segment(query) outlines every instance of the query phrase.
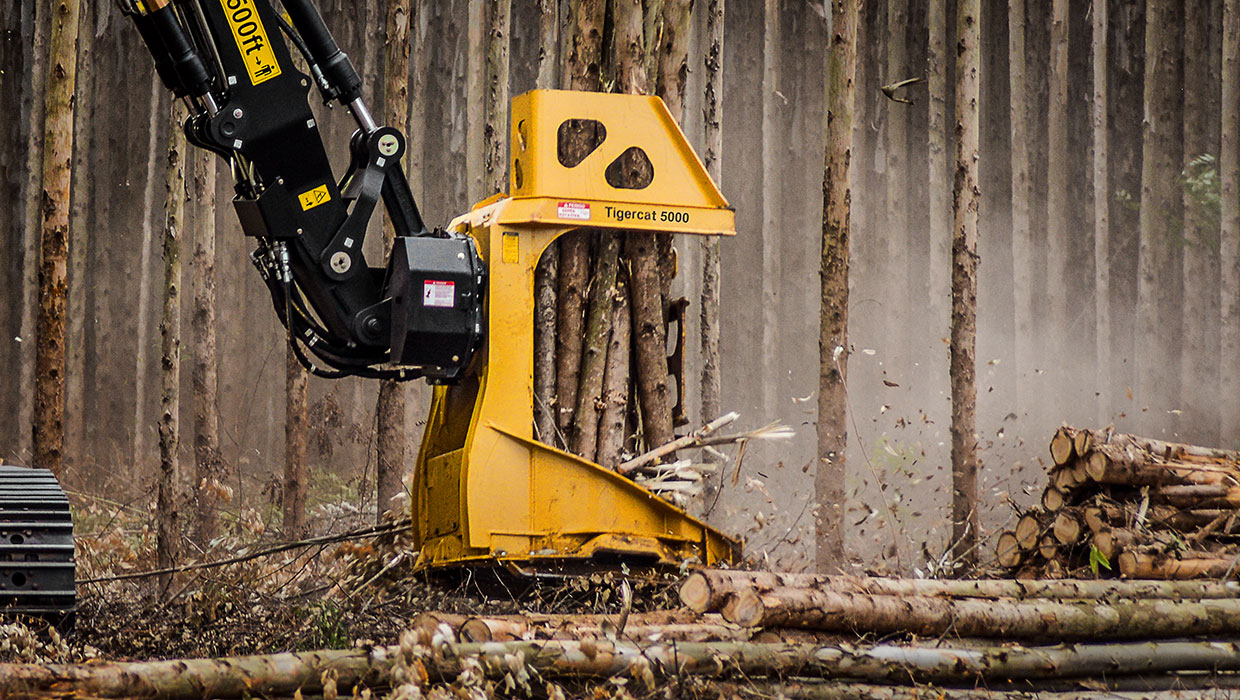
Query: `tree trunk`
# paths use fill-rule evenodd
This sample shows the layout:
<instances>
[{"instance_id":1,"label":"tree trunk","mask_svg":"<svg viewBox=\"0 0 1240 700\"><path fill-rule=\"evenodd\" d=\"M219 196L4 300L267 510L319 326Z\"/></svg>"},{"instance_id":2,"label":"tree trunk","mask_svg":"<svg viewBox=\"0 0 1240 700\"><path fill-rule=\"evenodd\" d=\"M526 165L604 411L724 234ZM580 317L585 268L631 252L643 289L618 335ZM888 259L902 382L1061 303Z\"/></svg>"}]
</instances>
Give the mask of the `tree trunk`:
<instances>
[{"instance_id":1,"label":"tree trunk","mask_svg":"<svg viewBox=\"0 0 1240 700\"><path fill-rule=\"evenodd\" d=\"M762 221L761 240L760 358L756 364L760 367L762 417L768 421L776 416L782 387L783 356L778 346L782 321L780 317L782 271L780 241L783 232L780 223L780 194L783 188L782 167L784 163L781 148L781 114L778 108L780 27L779 0L764 0L761 100L762 115L761 130Z\"/></svg>"},{"instance_id":2,"label":"tree trunk","mask_svg":"<svg viewBox=\"0 0 1240 700\"><path fill-rule=\"evenodd\" d=\"M658 267L655 233L631 231L626 234L624 252L631 265L630 292L634 341L637 396L646 449L653 449L674 439L666 351L666 330L663 317L661 285Z\"/></svg>"},{"instance_id":3,"label":"tree trunk","mask_svg":"<svg viewBox=\"0 0 1240 700\"><path fill-rule=\"evenodd\" d=\"M1088 600L1180 600L1235 599L1240 592L1240 582L1208 582L1071 580L949 580L867 577L843 575L794 574L759 571L704 569L692 574L681 584L679 592L681 602L696 613L719 611L729 598L745 590L763 594L779 588L810 589L854 595L876 595L902 597L929 597L1027 600L1031 599Z\"/></svg>"},{"instance_id":4,"label":"tree trunk","mask_svg":"<svg viewBox=\"0 0 1240 700\"><path fill-rule=\"evenodd\" d=\"M598 441L595 462L610 469L620 464L627 434L626 426L629 408L630 388L631 314L628 297L627 284L622 278L618 278L615 285L610 338L607 349L607 360L604 377L602 398L603 408L598 427Z\"/></svg>"},{"instance_id":5,"label":"tree trunk","mask_svg":"<svg viewBox=\"0 0 1240 700\"><path fill-rule=\"evenodd\" d=\"M150 307L152 275L151 258L155 233L151 213L155 211L155 193L160 180L157 166L162 161L158 143L161 130L149 129L146 176L143 198L143 214L136 315L134 391L135 398L132 455L133 465L138 469L148 461L145 409L148 392L148 367L149 351L152 345L150 334ZM160 79L155 74L152 78L150 101L151 116L150 123L155 124L164 113L161 98L165 91ZM71 384L69 395L70 406L84 401L84 394L76 399ZM74 313L70 309L71 336ZM82 316L86 317L86 309L82 308ZM83 337L81 352L85 352Z\"/></svg>"},{"instance_id":6,"label":"tree trunk","mask_svg":"<svg viewBox=\"0 0 1240 700\"><path fill-rule=\"evenodd\" d=\"M911 239L908 188L910 182L908 150L908 105L886 98L883 102L886 197L885 202L885 230L883 238L888 246L883 260L886 267L886 347L879 351L886 359L885 366L890 376L901 377L910 367L910 344L912 337L908 330L909 320L905 312L911 300L908 247ZM883 85L890 85L908 78L907 38L909 19L908 3L904 0L890 0L886 3L887 29L883 74Z\"/></svg>"},{"instance_id":7,"label":"tree trunk","mask_svg":"<svg viewBox=\"0 0 1240 700\"><path fill-rule=\"evenodd\" d=\"M282 528L285 539L295 539L304 535L306 530L306 496L308 484L308 472L306 460L309 425L307 410L307 374L290 346L286 348L286 366L285 445L282 500Z\"/></svg>"},{"instance_id":8,"label":"tree trunk","mask_svg":"<svg viewBox=\"0 0 1240 700\"><path fill-rule=\"evenodd\" d=\"M603 397L605 374L611 367L608 362L608 350L613 332L613 319L615 315L615 296L619 289L616 283L621 242L619 234L602 230L591 280L580 376L580 383L577 391L570 448L572 452L590 460L597 452L601 417L604 406ZM618 367L618 353L616 371L622 371L626 377L624 384L627 390L627 366L622 370ZM618 435L623 441L624 432L622 424Z\"/></svg>"},{"instance_id":9,"label":"tree trunk","mask_svg":"<svg viewBox=\"0 0 1240 700\"><path fill-rule=\"evenodd\" d=\"M1184 412L1180 417L1183 432L1193 441L1216 444L1218 439L1213 414L1219 402L1214 391L1218 381L1213 366L1218 349L1210 347L1209 336L1218 323L1217 299L1213 295L1215 285L1212 267L1218 255L1217 230L1213 230L1208 221L1206 194L1196 183L1203 168L1193 161L1213 151L1210 136L1211 106L1210 91L1220 89L1210 74L1209 40L1210 24L1209 0L1186 0L1183 4L1185 16L1183 67L1183 139L1182 172L1186 177L1181 192L1183 212L1183 295L1180 309L1183 320L1181 386L1179 406Z\"/></svg>"},{"instance_id":10,"label":"tree trunk","mask_svg":"<svg viewBox=\"0 0 1240 700\"><path fill-rule=\"evenodd\" d=\"M509 64L509 33L511 14L511 0L494 0L488 4L489 16L486 63L487 75L487 112L484 130L485 156L484 166L485 174L484 196L508 191L508 156Z\"/></svg>"},{"instance_id":11,"label":"tree trunk","mask_svg":"<svg viewBox=\"0 0 1240 700\"><path fill-rule=\"evenodd\" d=\"M584 304L588 281L590 239L581 231L560 238L558 243L559 263L556 298L556 389L555 406L557 427L565 437L572 424L582 353ZM606 4L605 0L580 0L575 7L575 22L571 35L571 44L568 58L567 87L574 90L595 91L601 89L603 35ZM570 131L560 146L562 150L580 149L587 142L591 143L599 137L592 129Z\"/></svg>"},{"instance_id":12,"label":"tree trunk","mask_svg":"<svg viewBox=\"0 0 1240 700\"><path fill-rule=\"evenodd\" d=\"M84 466L86 317L87 277L92 197L89 183L90 159L95 140L89 128L90 110L75 107L86 103L95 93L97 71L94 53L95 34L91 29L92 15L107 8L95 9L91 3L81 7L79 19L81 26L79 33L74 120L75 146L70 223L74 238L69 259L67 314L65 388L65 452L70 468ZM140 355L135 376L135 397L146 397L145 380L147 376L146 350L149 345L148 333L135 334ZM145 431L136 429L144 422L135 422L133 461L134 466L144 463L145 446L138 441L146 437ZM141 250L142 259L149 263L151 243L147 237ZM154 136L159 130L151 129L150 160L156 160ZM149 269L143 266L141 274L149 280ZM142 297L139 308L145 308L146 297ZM144 234L150 231L149 225L144 227Z\"/></svg>"},{"instance_id":13,"label":"tree trunk","mask_svg":"<svg viewBox=\"0 0 1240 700\"><path fill-rule=\"evenodd\" d=\"M39 290L41 212L43 200L41 193L45 144L45 99L47 76L49 34L53 25L50 15L51 1L23 3L23 35L30 44L28 77L23 82L26 144L25 178L23 183L24 221L22 244L21 302L20 335L22 342L18 373L18 419L19 425L17 451L24 453L33 451L33 431L26 431L25 426L33 426L35 404L37 325Z\"/></svg>"},{"instance_id":14,"label":"tree trunk","mask_svg":"<svg viewBox=\"0 0 1240 700\"><path fill-rule=\"evenodd\" d=\"M179 476L180 420L180 368L181 318L180 301L181 279L180 244L183 236L187 194L185 170L186 138L181 128L184 112L179 102L174 102L171 110L170 141L167 157L165 216L163 236L164 281L165 294L160 328L162 385L158 428L160 461L156 510L157 562L159 568L170 568L177 564L179 549L179 504L177 494ZM161 584L166 588L171 580L170 576L161 577Z\"/></svg>"},{"instance_id":15,"label":"tree trunk","mask_svg":"<svg viewBox=\"0 0 1240 700\"><path fill-rule=\"evenodd\" d=\"M815 476L817 567L823 573L839 569L845 564L844 541L844 516L846 509L847 396L848 324L851 194L850 165L852 159L853 111L858 11L856 4L847 0L836 0L831 4L832 20L826 77L826 152L824 170L822 240L820 270L821 276L817 442L817 468Z\"/></svg>"},{"instance_id":16,"label":"tree trunk","mask_svg":"<svg viewBox=\"0 0 1240 700\"><path fill-rule=\"evenodd\" d=\"M64 415L65 327L68 290L68 259L70 240L71 165L73 153L73 100L76 82L77 42L80 7L79 0L55 0L52 5L49 65L53 66L45 85L44 139L42 177L41 259L39 266L39 305L35 370L33 429L33 467L51 470L59 479L63 470Z\"/></svg>"},{"instance_id":17,"label":"tree trunk","mask_svg":"<svg viewBox=\"0 0 1240 700\"><path fill-rule=\"evenodd\" d=\"M951 57L948 52L947 35L948 10L946 0L930 0L927 12L928 45L927 50L928 112L928 167L930 248L927 262L930 294L928 310L931 318L932 340L946 336L949 332L951 281L951 196L949 186L951 170L948 148L947 101L949 97L947 70Z\"/></svg>"},{"instance_id":18,"label":"tree trunk","mask_svg":"<svg viewBox=\"0 0 1240 700\"><path fill-rule=\"evenodd\" d=\"M486 150L484 134L486 114L486 81L487 67L486 36L489 3L479 0L467 0L467 43L464 49L466 53L466 120L465 157L466 195L470 204L479 201L490 194L486 190Z\"/></svg>"},{"instance_id":19,"label":"tree trunk","mask_svg":"<svg viewBox=\"0 0 1240 700\"><path fill-rule=\"evenodd\" d=\"M394 506L393 499L402 493L407 438L404 385L394 380L383 380L380 385L376 406L376 520L382 524L384 513ZM409 117L409 85L411 8L409 0L387 0L385 22L383 105L383 122L403 131L407 128ZM396 232L389 218L384 220L384 257L390 255ZM471 44L471 54L481 53L481 44ZM472 186L474 172L470 170L470 181ZM502 34L506 39L506 26ZM478 133L471 128L470 134Z\"/></svg>"},{"instance_id":20,"label":"tree trunk","mask_svg":"<svg viewBox=\"0 0 1240 700\"><path fill-rule=\"evenodd\" d=\"M194 215L187 226L193 238L192 281L193 286L190 365L193 419L193 447L195 471L193 491L196 508L195 542L202 548L218 535L218 515L226 478L220 447L220 426L217 329L216 238L215 216L216 202L216 155L208 152L197 152L188 157L192 170Z\"/></svg>"},{"instance_id":21,"label":"tree trunk","mask_svg":"<svg viewBox=\"0 0 1240 700\"><path fill-rule=\"evenodd\" d=\"M1209 635L1230 635L1240 631L1240 604L1234 600L1078 602L1039 599L1022 601L849 594L819 589L778 588L764 594L743 591L729 600L722 610L725 621L752 627L803 627L845 633L906 633L928 636L951 634L965 637L1057 641L1073 639L1154 639Z\"/></svg>"},{"instance_id":22,"label":"tree trunk","mask_svg":"<svg viewBox=\"0 0 1240 700\"><path fill-rule=\"evenodd\" d=\"M1034 406L1032 381L1037 355L1034 325L1035 311L1033 273L1035 269L1030 207L1033 198L1028 130L1029 114L1026 69L1026 33L1025 0L1012 0L1009 4L1009 54L1011 157L1013 281L1014 311L1014 332L1016 364L1017 405L1026 412Z\"/></svg>"},{"instance_id":23,"label":"tree trunk","mask_svg":"<svg viewBox=\"0 0 1240 700\"><path fill-rule=\"evenodd\" d=\"M701 416L721 416L720 337L720 263L719 238L715 236L701 236L699 242L701 265L699 325L701 373L699 385ZM723 50L725 10L726 0L706 0L706 28L704 66L706 72L703 100L703 110L705 151L703 159L707 172L717 184L721 184L722 130ZM717 471L707 476L703 499L713 505L721 485L722 471ZM712 463L718 462L719 458L712 453L706 457Z\"/></svg>"},{"instance_id":24,"label":"tree trunk","mask_svg":"<svg viewBox=\"0 0 1240 700\"><path fill-rule=\"evenodd\" d=\"M554 409L556 392L556 291L559 263L558 244L554 243L542 255L535 270L534 365L534 414L536 439L551 445L555 445L556 413ZM561 85L561 67L558 1L554 0L540 0L538 73L536 85L537 89L554 89Z\"/></svg>"},{"instance_id":25,"label":"tree trunk","mask_svg":"<svg viewBox=\"0 0 1240 700\"><path fill-rule=\"evenodd\" d=\"M1072 156L1069 141L1069 116L1068 105L1069 83L1069 0L1053 0L1050 30L1050 64L1047 122L1047 183L1046 286L1050 307L1044 311L1048 314L1047 352L1054 356L1063 356L1069 346L1069 281L1073 264L1069 234L1071 207L1069 200ZM1051 378L1050 388L1057 392L1068 388L1067 378L1060 372Z\"/></svg>"},{"instance_id":26,"label":"tree trunk","mask_svg":"<svg viewBox=\"0 0 1240 700\"><path fill-rule=\"evenodd\" d=\"M979 139L978 103L980 98L979 63L980 7L978 0L959 0L957 23L956 150L953 190L953 211L954 219L952 285L953 291L950 349L952 465L952 556L959 571L968 570L975 564L978 529L976 407L975 365L978 246L978 211L980 195L977 174Z\"/></svg>"},{"instance_id":27,"label":"tree trunk","mask_svg":"<svg viewBox=\"0 0 1240 700\"><path fill-rule=\"evenodd\" d=\"M1219 162L1221 185L1220 285L1221 349L1218 371L1220 379L1219 394L1228 398L1220 403L1220 427L1222 435L1233 436L1240 434L1240 403L1233 399L1240 394L1240 4L1235 0L1223 0L1223 48L1221 132L1221 150Z\"/></svg>"},{"instance_id":28,"label":"tree trunk","mask_svg":"<svg viewBox=\"0 0 1240 700\"><path fill-rule=\"evenodd\" d=\"M1108 28L1109 16L1107 2L1099 0L1093 3L1092 30L1093 96L1091 104L1093 136L1092 182L1094 207L1095 271L1094 280L1095 334L1095 384L1098 394L1095 418L1099 424L1107 424L1110 419L1113 391L1111 366L1112 356L1110 261L1111 256L1109 163L1108 78Z\"/></svg>"},{"instance_id":29,"label":"tree trunk","mask_svg":"<svg viewBox=\"0 0 1240 700\"><path fill-rule=\"evenodd\" d=\"M1169 368L1178 367L1179 351L1171 340L1179 336L1179 314L1174 311L1178 302L1174 284L1175 248L1171 243L1178 232L1173 222L1179 217L1182 202L1178 189L1183 131L1180 123L1181 49L1180 34L1184 5L1178 0L1147 0L1145 80L1138 276L1137 293L1137 338L1135 400L1138 406L1158 405L1162 396L1177 396L1178 375ZM1163 414L1156 410L1137 419L1149 430L1158 428L1151 416Z\"/></svg>"}]
</instances>

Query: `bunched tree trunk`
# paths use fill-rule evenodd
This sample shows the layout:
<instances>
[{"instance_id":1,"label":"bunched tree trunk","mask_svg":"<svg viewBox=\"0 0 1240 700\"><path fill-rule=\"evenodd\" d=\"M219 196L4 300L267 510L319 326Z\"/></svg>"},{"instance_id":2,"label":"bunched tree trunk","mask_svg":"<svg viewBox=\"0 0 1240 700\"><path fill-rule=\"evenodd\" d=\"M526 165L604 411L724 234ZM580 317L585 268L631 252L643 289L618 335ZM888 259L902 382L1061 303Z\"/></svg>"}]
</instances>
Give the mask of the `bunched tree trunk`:
<instances>
[{"instance_id":1,"label":"bunched tree trunk","mask_svg":"<svg viewBox=\"0 0 1240 700\"><path fill-rule=\"evenodd\" d=\"M306 496L308 484L308 471L306 462L308 429L307 398L307 374L290 346L286 348L285 423L285 448L282 493L282 528L285 538L296 538L305 534Z\"/></svg>"},{"instance_id":2,"label":"bunched tree trunk","mask_svg":"<svg viewBox=\"0 0 1240 700\"><path fill-rule=\"evenodd\" d=\"M42 200L41 257L39 268L39 299L37 323L33 425L33 463L35 467L49 469L59 478L63 469L64 424L65 318L68 293L69 217L70 213L71 167L74 140L73 127L73 99L76 84L77 42L80 7L79 0L54 0L52 8L49 64L53 67L46 79L45 94Z\"/></svg>"},{"instance_id":3,"label":"bunched tree trunk","mask_svg":"<svg viewBox=\"0 0 1240 700\"><path fill-rule=\"evenodd\" d=\"M823 189L823 216L820 273L821 294L820 307L817 445L817 469L815 477L817 568L824 573L840 568L844 564L845 460L847 445L847 381L851 190L849 177L852 154L853 112L858 7L850 0L835 0L831 5L833 22L826 75L826 148Z\"/></svg>"},{"instance_id":4,"label":"bunched tree trunk","mask_svg":"<svg viewBox=\"0 0 1240 700\"><path fill-rule=\"evenodd\" d=\"M699 242L701 257L700 303L699 320L701 369L700 380L700 397L701 415L711 417L721 415L720 336L720 261L719 238L715 236L701 236ZM722 132L723 46L724 34L725 0L706 0L706 48L703 62L706 73L703 112L705 139L703 159L707 172L717 184L721 183ZM713 503L721 483L722 473L717 471L706 478L705 501ZM713 454L707 457L713 461L719 460Z\"/></svg>"}]
</instances>

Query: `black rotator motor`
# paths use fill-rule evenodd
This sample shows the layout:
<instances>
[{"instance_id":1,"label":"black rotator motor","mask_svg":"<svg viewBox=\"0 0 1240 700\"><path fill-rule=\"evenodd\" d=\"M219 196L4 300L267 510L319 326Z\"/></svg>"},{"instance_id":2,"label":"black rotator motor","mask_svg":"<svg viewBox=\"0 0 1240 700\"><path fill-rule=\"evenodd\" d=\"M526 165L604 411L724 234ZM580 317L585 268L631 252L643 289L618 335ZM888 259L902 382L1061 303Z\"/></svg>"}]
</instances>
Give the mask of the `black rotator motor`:
<instances>
[{"instance_id":1,"label":"black rotator motor","mask_svg":"<svg viewBox=\"0 0 1240 700\"><path fill-rule=\"evenodd\" d=\"M392 324L391 359L394 364L421 367L423 376L435 384L458 380L481 344L483 333L483 297L485 286L485 270L472 239L464 236L446 237L399 237L395 239L390 262L389 294L392 300Z\"/></svg>"}]
</instances>

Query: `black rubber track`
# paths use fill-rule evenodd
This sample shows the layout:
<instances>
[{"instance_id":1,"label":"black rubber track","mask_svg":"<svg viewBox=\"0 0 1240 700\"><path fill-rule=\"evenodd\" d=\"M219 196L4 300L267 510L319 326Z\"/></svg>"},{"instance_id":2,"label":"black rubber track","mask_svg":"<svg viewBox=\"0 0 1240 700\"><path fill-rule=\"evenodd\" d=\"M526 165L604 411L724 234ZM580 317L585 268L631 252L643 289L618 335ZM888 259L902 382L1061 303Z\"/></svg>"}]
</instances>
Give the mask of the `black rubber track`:
<instances>
[{"instance_id":1,"label":"black rubber track","mask_svg":"<svg viewBox=\"0 0 1240 700\"><path fill-rule=\"evenodd\" d=\"M13 465L0 465L0 615L26 615L47 618L59 625L72 624L76 606L73 524L67 497L50 471Z\"/></svg>"}]
</instances>

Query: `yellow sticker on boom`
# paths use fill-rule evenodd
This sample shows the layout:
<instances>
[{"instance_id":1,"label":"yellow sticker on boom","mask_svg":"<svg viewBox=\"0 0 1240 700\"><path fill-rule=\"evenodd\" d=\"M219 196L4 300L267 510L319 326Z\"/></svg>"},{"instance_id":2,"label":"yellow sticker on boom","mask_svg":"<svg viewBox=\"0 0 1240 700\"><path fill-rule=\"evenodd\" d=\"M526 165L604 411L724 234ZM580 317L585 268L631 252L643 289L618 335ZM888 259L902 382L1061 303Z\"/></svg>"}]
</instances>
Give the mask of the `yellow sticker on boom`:
<instances>
[{"instance_id":1,"label":"yellow sticker on boom","mask_svg":"<svg viewBox=\"0 0 1240 700\"><path fill-rule=\"evenodd\" d=\"M298 196L303 211L308 210L330 201L331 197L330 193L326 185L322 185L318 187L303 193Z\"/></svg>"},{"instance_id":2,"label":"yellow sticker on boom","mask_svg":"<svg viewBox=\"0 0 1240 700\"><path fill-rule=\"evenodd\" d=\"M238 48L249 75L251 83L256 86L281 74L281 69L271 48L267 33L260 19L252 0L220 0Z\"/></svg>"}]
</instances>

